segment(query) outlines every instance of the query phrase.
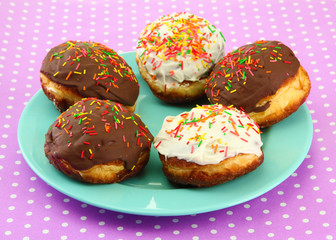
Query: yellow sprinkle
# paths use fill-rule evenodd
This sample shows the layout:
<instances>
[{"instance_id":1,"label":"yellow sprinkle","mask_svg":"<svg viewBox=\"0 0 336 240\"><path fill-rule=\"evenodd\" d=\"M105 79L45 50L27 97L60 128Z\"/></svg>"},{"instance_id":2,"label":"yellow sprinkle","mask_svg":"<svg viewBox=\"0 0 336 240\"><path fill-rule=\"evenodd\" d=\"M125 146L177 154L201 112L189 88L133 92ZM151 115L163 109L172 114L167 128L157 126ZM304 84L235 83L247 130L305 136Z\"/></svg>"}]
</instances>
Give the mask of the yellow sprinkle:
<instances>
[{"instance_id":1,"label":"yellow sprinkle","mask_svg":"<svg viewBox=\"0 0 336 240\"><path fill-rule=\"evenodd\" d=\"M62 66L65 66L67 63L68 62L64 62Z\"/></svg>"},{"instance_id":2,"label":"yellow sprinkle","mask_svg":"<svg viewBox=\"0 0 336 240\"><path fill-rule=\"evenodd\" d=\"M92 154L92 150L90 149L89 148L89 153Z\"/></svg>"},{"instance_id":3,"label":"yellow sprinkle","mask_svg":"<svg viewBox=\"0 0 336 240\"><path fill-rule=\"evenodd\" d=\"M233 93L237 91L236 89L235 89L230 92L231 93Z\"/></svg>"},{"instance_id":4,"label":"yellow sprinkle","mask_svg":"<svg viewBox=\"0 0 336 240\"><path fill-rule=\"evenodd\" d=\"M56 72L53 76L59 75L58 74L59 72Z\"/></svg>"}]
</instances>

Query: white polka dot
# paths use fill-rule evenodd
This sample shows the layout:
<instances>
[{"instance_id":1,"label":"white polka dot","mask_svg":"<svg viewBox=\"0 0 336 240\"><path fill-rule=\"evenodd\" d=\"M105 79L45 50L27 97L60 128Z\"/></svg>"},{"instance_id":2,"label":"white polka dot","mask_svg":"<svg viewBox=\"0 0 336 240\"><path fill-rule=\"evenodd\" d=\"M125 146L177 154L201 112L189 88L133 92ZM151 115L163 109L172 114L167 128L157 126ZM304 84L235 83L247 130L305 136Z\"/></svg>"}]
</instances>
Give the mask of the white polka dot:
<instances>
[{"instance_id":1,"label":"white polka dot","mask_svg":"<svg viewBox=\"0 0 336 240\"><path fill-rule=\"evenodd\" d=\"M160 229L162 227L159 225L155 225L154 228L156 229Z\"/></svg>"},{"instance_id":2,"label":"white polka dot","mask_svg":"<svg viewBox=\"0 0 336 240\"><path fill-rule=\"evenodd\" d=\"M69 213L69 211L67 210L65 210L61 212L65 215L68 215Z\"/></svg>"},{"instance_id":3,"label":"white polka dot","mask_svg":"<svg viewBox=\"0 0 336 240\"><path fill-rule=\"evenodd\" d=\"M302 220L302 222L307 223L309 222L309 219L306 218Z\"/></svg>"},{"instance_id":4,"label":"white polka dot","mask_svg":"<svg viewBox=\"0 0 336 240\"><path fill-rule=\"evenodd\" d=\"M31 226L31 224L25 224L24 227L26 228L30 228Z\"/></svg>"},{"instance_id":5,"label":"white polka dot","mask_svg":"<svg viewBox=\"0 0 336 240\"><path fill-rule=\"evenodd\" d=\"M235 227L235 224L234 223L230 223L229 222L228 227L233 228Z\"/></svg>"}]
</instances>

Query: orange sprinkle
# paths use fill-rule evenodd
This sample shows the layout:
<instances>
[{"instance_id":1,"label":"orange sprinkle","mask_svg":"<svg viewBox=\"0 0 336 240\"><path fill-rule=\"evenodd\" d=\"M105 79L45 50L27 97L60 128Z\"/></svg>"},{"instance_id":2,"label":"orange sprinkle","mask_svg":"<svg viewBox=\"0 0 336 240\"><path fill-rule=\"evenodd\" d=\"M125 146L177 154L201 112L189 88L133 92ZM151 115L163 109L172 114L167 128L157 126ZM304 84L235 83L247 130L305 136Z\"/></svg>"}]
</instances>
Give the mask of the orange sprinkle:
<instances>
[{"instance_id":1,"label":"orange sprinkle","mask_svg":"<svg viewBox=\"0 0 336 240\"><path fill-rule=\"evenodd\" d=\"M70 71L66 78L67 81L72 73L72 71Z\"/></svg>"},{"instance_id":2,"label":"orange sprinkle","mask_svg":"<svg viewBox=\"0 0 336 240\"><path fill-rule=\"evenodd\" d=\"M216 144L214 152L215 154L217 152L218 144Z\"/></svg>"}]
</instances>

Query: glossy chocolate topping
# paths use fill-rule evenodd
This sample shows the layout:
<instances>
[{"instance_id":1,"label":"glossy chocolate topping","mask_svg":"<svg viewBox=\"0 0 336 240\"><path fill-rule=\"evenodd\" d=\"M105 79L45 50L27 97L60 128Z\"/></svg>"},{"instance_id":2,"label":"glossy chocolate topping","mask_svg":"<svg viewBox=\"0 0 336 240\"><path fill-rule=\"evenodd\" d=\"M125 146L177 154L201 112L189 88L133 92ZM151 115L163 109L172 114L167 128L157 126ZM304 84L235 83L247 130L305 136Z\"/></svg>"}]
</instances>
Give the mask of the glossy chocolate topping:
<instances>
[{"instance_id":1,"label":"glossy chocolate topping","mask_svg":"<svg viewBox=\"0 0 336 240\"><path fill-rule=\"evenodd\" d=\"M130 169L137 164L140 155L143 151L147 151L150 147L153 137L138 115L132 113L121 105L117 103L107 100L100 100L89 98L78 102L60 115L47 132L45 140L45 151L50 153L54 159L63 159L69 163L74 169L81 170L85 170L90 168L97 164L105 164L118 159L125 162L125 168Z\"/></svg>"},{"instance_id":2,"label":"glossy chocolate topping","mask_svg":"<svg viewBox=\"0 0 336 240\"><path fill-rule=\"evenodd\" d=\"M256 106L259 101L265 97L273 95L288 78L292 77L297 73L300 63L294 54L292 50L280 42L276 41L259 41L252 44L245 45L234 51L227 54L215 67L212 73L207 80L206 91L207 96L212 103L218 103L229 106L233 105L234 107L244 109L246 113L255 112L261 112L265 110L269 107L269 102L262 106Z\"/></svg>"},{"instance_id":3,"label":"glossy chocolate topping","mask_svg":"<svg viewBox=\"0 0 336 240\"><path fill-rule=\"evenodd\" d=\"M139 85L135 76L130 66L126 63L124 59L113 50L100 43L69 41L55 47L50 50L44 59L40 71L52 81L66 86L75 88L82 97L96 97L102 99L106 99L118 102L130 106L134 105L139 94Z\"/></svg>"}]
</instances>

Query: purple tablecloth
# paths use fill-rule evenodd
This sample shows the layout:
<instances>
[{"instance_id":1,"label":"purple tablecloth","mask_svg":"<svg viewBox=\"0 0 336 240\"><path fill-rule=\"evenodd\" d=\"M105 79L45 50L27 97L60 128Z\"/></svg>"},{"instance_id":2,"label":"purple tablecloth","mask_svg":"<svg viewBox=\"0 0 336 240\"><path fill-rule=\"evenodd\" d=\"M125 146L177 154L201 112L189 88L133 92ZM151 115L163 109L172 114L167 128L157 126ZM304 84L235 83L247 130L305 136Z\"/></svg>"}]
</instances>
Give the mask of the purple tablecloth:
<instances>
[{"instance_id":1,"label":"purple tablecloth","mask_svg":"<svg viewBox=\"0 0 336 240\"><path fill-rule=\"evenodd\" d=\"M7 0L0 2L0 85L1 93L0 122L0 239L184 239L336 239L336 152L336 110L335 106L336 84L335 56L336 48L336 1L317 1L313 0L299 1L267 1L257 0L225 1L213 0L209 1L147 0L142 1L128 0L111 1L105 0L49 0L45 1ZM162 15L177 11L189 11L206 18L220 29L227 39L226 52L245 44L259 39L280 40L292 48L309 74L312 82L312 90L306 102L313 120L314 135L311 147L302 164L288 179L272 190L255 199L233 207L208 213L175 217L157 217L130 215L97 208L75 200L55 190L39 178L29 167L22 156L17 139L17 128L21 113L33 95L40 89L39 70L47 49L67 40L90 40L104 43L120 53L135 50L138 35L147 23L156 19Z\"/></svg>"}]
</instances>

